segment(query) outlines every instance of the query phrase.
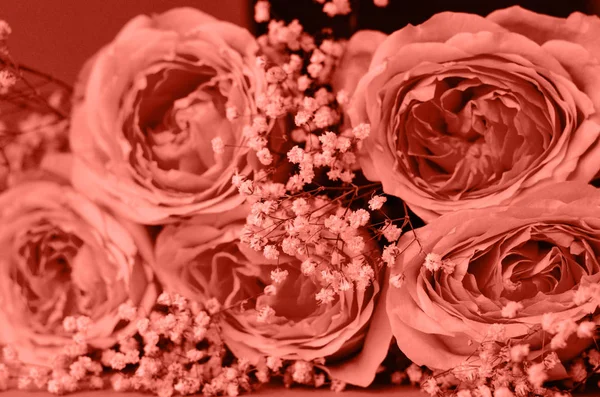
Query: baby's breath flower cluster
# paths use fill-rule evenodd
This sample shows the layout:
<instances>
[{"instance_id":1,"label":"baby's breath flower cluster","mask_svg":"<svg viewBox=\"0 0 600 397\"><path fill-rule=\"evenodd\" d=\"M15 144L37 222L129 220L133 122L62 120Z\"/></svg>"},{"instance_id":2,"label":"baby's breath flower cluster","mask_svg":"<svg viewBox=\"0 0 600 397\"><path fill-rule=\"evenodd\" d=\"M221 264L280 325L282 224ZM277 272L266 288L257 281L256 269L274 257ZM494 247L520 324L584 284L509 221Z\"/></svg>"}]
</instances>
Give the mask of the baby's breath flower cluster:
<instances>
[{"instance_id":1,"label":"baby's breath flower cluster","mask_svg":"<svg viewBox=\"0 0 600 397\"><path fill-rule=\"evenodd\" d=\"M357 151L370 133L370 126L364 123L349 129L344 127L342 108L350 101L345 91L333 92L331 86L332 73L343 53L345 42L334 38L326 32L314 37L305 32L298 20L287 23L272 19L270 2L261 0L255 3L255 20L260 23L268 22L268 32L258 39L264 54L260 60L270 87L265 96L258 99L258 106L271 118L293 115L293 125L283 133L283 155L265 143L280 138L271 132L257 155L262 164L270 167L256 172L252 179L245 175L235 174L231 181L252 206L241 240L271 261L279 261L282 255L299 258L303 275L313 278L319 289L314 298L321 304L332 303L340 292L369 287L379 272L381 263L391 263L399 253L395 245L404 228L411 226L408 217L401 218L402 224L384 214L383 207L388 198L374 193L380 185L356 183ZM345 14L351 12L350 1L334 1L323 2L325 11L331 14ZM282 272L272 276L274 283L265 289L265 294L273 294L286 275ZM257 308L258 321L266 322L275 315L270 307ZM246 131L251 143L256 135L256 128L247 127ZM381 239L389 244L382 257L378 243ZM386 218L380 222L373 222L372 213ZM287 175L284 180L279 179L280 169ZM397 285L402 275L395 275ZM361 200L365 203L357 206L356 202Z\"/></svg>"},{"instance_id":2,"label":"baby's breath flower cluster","mask_svg":"<svg viewBox=\"0 0 600 397\"><path fill-rule=\"evenodd\" d=\"M297 384L319 387L328 386L333 390L340 391L346 386L343 382L332 380L322 368L324 360L306 361L282 360L275 357L266 357L255 366L243 358L236 358L228 351L220 337L219 316L225 309L214 299L207 301L205 305L192 302L177 294L161 293L154 309L147 317L129 302L119 306L118 314L122 322L134 324L134 332L122 334L117 345L103 350L93 350L86 342L86 333L92 319L85 316L68 316L63 320L64 332L72 336L72 340L54 360L51 368L22 364L15 349L10 346L3 346L0 356L0 392L14 387L26 391L45 391L59 395L86 390L111 389L118 392L139 391L152 393L160 397L167 397L200 394L206 396L235 396L252 390L262 383L267 383L274 378L281 378L287 388Z\"/></svg>"},{"instance_id":3,"label":"baby's breath flower cluster","mask_svg":"<svg viewBox=\"0 0 600 397\"><path fill-rule=\"evenodd\" d=\"M315 2L323 5L322 11L330 17L334 17L340 15L349 15L352 11L352 5L350 0L314 0ZM259 23L270 21L270 4L268 0L258 0L255 5L255 21ZM373 0L373 4L378 7L387 7L389 3L389 0Z\"/></svg>"},{"instance_id":4,"label":"baby's breath flower cluster","mask_svg":"<svg viewBox=\"0 0 600 397\"><path fill-rule=\"evenodd\" d=\"M12 30L9 24L5 20L0 20L0 95L6 95L10 88L14 86L17 81L17 77L14 64L10 58L7 43Z\"/></svg>"},{"instance_id":5,"label":"baby's breath flower cluster","mask_svg":"<svg viewBox=\"0 0 600 397\"><path fill-rule=\"evenodd\" d=\"M283 382L284 386L288 388L294 385L312 386L316 388L321 388L327 386L334 391L341 391L345 389L346 384L338 380L332 379L329 376L322 368L325 363L325 359L318 359L313 361L295 360L282 360L278 358L269 356L265 358L257 365L257 369L255 373L256 378L262 383L267 383L274 378L280 378Z\"/></svg>"},{"instance_id":6,"label":"baby's breath flower cluster","mask_svg":"<svg viewBox=\"0 0 600 397\"><path fill-rule=\"evenodd\" d=\"M335 201L322 196L313 197L308 193L283 198L276 196L269 199L269 191L262 190L262 185L258 185L256 193L264 195L265 200L259 200L254 203L241 237L242 241L257 251L261 251L267 260L278 261L284 255L297 258L301 264L300 269L305 276L313 278L315 284L321 287L315 298L322 304L330 303L341 292L355 288L360 290L368 287L373 281L378 270L372 259L377 248L372 243L372 238L365 227L369 221L370 216L368 211L361 209L355 211L337 205ZM287 272L275 270L272 274L273 288L282 283L287 276ZM283 192L284 186L278 187Z\"/></svg>"},{"instance_id":7,"label":"baby's breath flower cluster","mask_svg":"<svg viewBox=\"0 0 600 397\"><path fill-rule=\"evenodd\" d=\"M147 316L139 316L138 310L130 304L124 304L119 307L119 315L123 323L135 322L135 333L123 334L116 346L105 350L91 350L86 342L86 332L91 320L85 316L65 317L63 324L66 333L72 334L73 343L65 348L62 354L56 357L52 368L25 366L21 364L14 350L10 346L4 347L0 367L0 387L5 389L15 382L18 388L25 390L45 390L54 394L62 394L79 390L98 389L109 387L118 392L135 391L151 392L162 397L201 393L207 396L225 395L234 397L244 390L250 390L249 364L241 360L234 360L229 356L220 338L218 324L213 320L218 306L210 302L203 307L196 303L191 303L181 296L163 293L158 299L155 309Z\"/></svg>"},{"instance_id":8,"label":"baby's breath flower cluster","mask_svg":"<svg viewBox=\"0 0 600 397\"><path fill-rule=\"evenodd\" d=\"M0 124L0 191L14 184L23 177L24 173L39 168L42 157L46 154L52 152L66 151L68 144L68 113L66 109L70 100L70 87L46 74L16 63L9 53L7 43L12 30L6 21L0 20L0 115L1 119Z\"/></svg>"},{"instance_id":9,"label":"baby's breath flower cluster","mask_svg":"<svg viewBox=\"0 0 600 397\"><path fill-rule=\"evenodd\" d=\"M420 368L414 364L405 371L411 382L420 384L421 390L433 396L484 397L566 396L588 382L594 375L600 375L600 353L594 344L580 357L576 358L566 365L571 386L565 389L549 383L552 379L550 374L563 364L557 353L569 343L576 343L573 338L596 341L597 323L588 318L577 322L571 319L560 319L556 314L548 313L541 317L541 324L533 325L527 336L516 339L506 338L505 326L501 324L492 324L484 340L470 357L461 365L446 371L433 371ZM596 285L581 286L574 296L573 303L578 305L591 301L597 307L600 303L600 286ZM550 337L543 349L540 357L532 356L527 341L529 337L539 333ZM502 317L507 318L514 318L523 307L516 302L509 302L502 310ZM442 259L435 255L431 255L424 265L430 270L440 272Z\"/></svg>"},{"instance_id":10,"label":"baby's breath flower cluster","mask_svg":"<svg viewBox=\"0 0 600 397\"><path fill-rule=\"evenodd\" d=\"M320 4L323 4L323 12L332 17L339 15L349 15L352 11L351 4L350 0L313 0ZM378 7L385 7L389 4L389 0L373 0L373 3Z\"/></svg>"}]
</instances>

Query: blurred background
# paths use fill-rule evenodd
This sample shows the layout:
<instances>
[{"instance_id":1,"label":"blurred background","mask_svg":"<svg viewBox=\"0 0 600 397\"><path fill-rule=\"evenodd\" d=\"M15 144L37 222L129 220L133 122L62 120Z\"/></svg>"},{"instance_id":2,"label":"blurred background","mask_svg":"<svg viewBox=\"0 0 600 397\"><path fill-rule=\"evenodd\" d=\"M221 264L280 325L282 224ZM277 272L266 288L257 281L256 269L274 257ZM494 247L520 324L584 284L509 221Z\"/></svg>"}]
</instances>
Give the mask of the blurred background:
<instances>
[{"instance_id":1,"label":"blurred background","mask_svg":"<svg viewBox=\"0 0 600 397\"><path fill-rule=\"evenodd\" d=\"M250 0L0 0L0 18L8 22L12 29L12 33L9 39L9 50L17 61L48 73L69 83L73 83L82 64L101 47L113 39L126 22L137 15L159 13L175 7L190 6L203 10L220 19L227 20L242 26L251 28Z\"/></svg>"},{"instance_id":2,"label":"blurred background","mask_svg":"<svg viewBox=\"0 0 600 397\"><path fill-rule=\"evenodd\" d=\"M103 45L111 40L125 23L135 15L158 13L174 7L189 6L201 9L219 18L246 27L256 33L262 33L266 27L254 24L252 0L1 0L0 5L0 19L4 19L11 25L13 32L9 41L10 50L17 61L47 72L69 83L73 83L82 64ZM564 17L575 11L600 15L600 0L523 0L519 1L501 0L391 0L388 8L376 8L370 0L351 0L359 7L360 15L351 21L348 17L335 17L333 22L344 36L350 33L350 26L360 29L375 29L388 32L398 29L407 24L420 24L438 11L461 11L486 15L493 10L514 5L519 5L538 12ZM272 0L272 14L283 19L299 18L307 30L314 32L333 21L319 11L322 6L310 0Z\"/></svg>"}]
</instances>

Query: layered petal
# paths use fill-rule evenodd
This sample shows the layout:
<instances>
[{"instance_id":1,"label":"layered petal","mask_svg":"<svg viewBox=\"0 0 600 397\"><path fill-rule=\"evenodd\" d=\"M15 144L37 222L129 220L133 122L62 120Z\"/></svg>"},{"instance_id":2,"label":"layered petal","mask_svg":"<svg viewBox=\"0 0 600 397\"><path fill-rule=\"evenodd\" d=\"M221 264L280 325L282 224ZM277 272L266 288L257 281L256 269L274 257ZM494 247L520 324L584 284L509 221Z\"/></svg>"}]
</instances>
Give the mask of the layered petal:
<instances>
[{"instance_id":1,"label":"layered petal","mask_svg":"<svg viewBox=\"0 0 600 397\"><path fill-rule=\"evenodd\" d=\"M236 171L247 174L251 172L247 146L242 131L245 121L256 112L255 96L264 89L263 77L256 67L255 58L258 47L250 32L231 24L219 21L196 10L186 8L173 10L153 17L140 16L128 23L112 42L98 52L84 67L77 90L81 96L74 107L70 138L71 146L77 157L72 177L74 185L94 199L112 208L123 216L138 223L151 224L167 223L179 217L196 214L222 212L238 206L243 200L231 184L231 178ZM213 153L212 139L221 139L226 149L223 153ZM231 120L227 117L227 108L234 108L241 117Z\"/></svg>"},{"instance_id":2,"label":"layered petal","mask_svg":"<svg viewBox=\"0 0 600 397\"><path fill-rule=\"evenodd\" d=\"M598 139L600 128L597 110L600 106L600 65L585 29L593 30L600 20L594 17L589 18L579 35L574 33L576 15L565 22L571 34L547 34L547 40L527 36L527 29L513 27L510 16L514 13L533 26L537 15L548 30L552 24L545 17L516 8L497 12L486 18L467 14L441 13L419 26L408 26L390 35L375 51L369 70L358 82L348 112L353 125L367 123L371 124L371 134L365 141L359 157L361 167L369 180L381 181L385 192L404 199L414 212L426 221L451 211L507 204L532 187L568 180L590 181L600 168Z\"/></svg>"},{"instance_id":3,"label":"layered petal","mask_svg":"<svg viewBox=\"0 0 600 397\"><path fill-rule=\"evenodd\" d=\"M225 308L221 313L220 324L224 340L236 357L243 357L255 363L269 356L285 359L310 361L320 358L327 358L326 368L338 378L352 384L366 386L373 381L377 368L388 350L389 339L368 337L364 353L356 356L363 346L368 327L374 327L389 336L389 327L381 308L375 316L375 305L380 294L379 274L368 286L341 290L329 303L318 303L316 296L326 283L319 278L326 267L311 274L302 273L301 265L308 257L300 252L295 255L281 254L277 260L267 260L261 251L256 251L240 240L249 208L240 208L239 212L220 216L197 216L187 221L167 226L158 236L156 248L157 262L157 274L167 290L179 293L193 300L201 302L214 298ZM279 283L273 280L273 272L286 272L286 278ZM262 317L261 312L265 307L275 312L267 318ZM274 294L265 294L267 285L276 289ZM314 247L307 248L313 258ZM377 324L371 322L376 316ZM375 354L367 359L366 354Z\"/></svg>"},{"instance_id":4,"label":"layered petal","mask_svg":"<svg viewBox=\"0 0 600 397\"><path fill-rule=\"evenodd\" d=\"M121 326L117 308L128 300L146 312L153 306L157 295L157 288L151 268L153 253L149 237L142 227L115 218L66 185L47 181L35 181L22 184L4 192L0 198L2 209L0 216L3 228L0 234L0 243L3 248L0 261L1 302L0 317L3 325L0 331L0 343L14 346L22 363L48 366L56 355L61 354L64 348L73 343L72 336L63 327L63 320L67 317L87 316L91 321L85 335L88 345L98 348L109 348L121 337L133 334L135 325Z\"/></svg>"},{"instance_id":5,"label":"layered petal","mask_svg":"<svg viewBox=\"0 0 600 397\"><path fill-rule=\"evenodd\" d=\"M443 215L417 232L424 249L406 236L398 243L405 249L391 271L406 276L403 287L388 289L386 307L393 333L400 348L415 363L437 369L448 369L463 364L500 324L511 343L526 343L530 345L532 359L549 349L549 335L542 330L543 315L550 314L560 320L579 321L590 316L597 321L598 299L592 299L581 302L575 296L579 289L600 283L600 220L596 214L600 196L594 187L573 182L565 182L530 192L510 206L465 211ZM426 253L433 253L454 265L453 272L430 271L423 265ZM580 354L592 341L585 339L557 350L559 357L566 361ZM518 302L522 306L514 316L507 317L502 311L510 302Z\"/></svg>"}]
</instances>

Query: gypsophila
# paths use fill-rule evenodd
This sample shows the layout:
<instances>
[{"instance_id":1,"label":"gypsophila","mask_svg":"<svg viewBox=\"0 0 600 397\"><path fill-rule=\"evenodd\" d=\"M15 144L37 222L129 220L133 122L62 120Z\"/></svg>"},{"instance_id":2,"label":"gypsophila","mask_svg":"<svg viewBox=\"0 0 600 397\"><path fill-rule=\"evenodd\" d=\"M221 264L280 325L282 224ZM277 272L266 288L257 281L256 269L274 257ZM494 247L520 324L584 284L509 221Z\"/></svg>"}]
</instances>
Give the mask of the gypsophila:
<instances>
[{"instance_id":1,"label":"gypsophila","mask_svg":"<svg viewBox=\"0 0 600 397\"><path fill-rule=\"evenodd\" d=\"M426 256L424 263L424 267L428 270L432 272L436 272L438 270L442 267L442 257L438 254L432 253L428 253Z\"/></svg>"},{"instance_id":2,"label":"gypsophila","mask_svg":"<svg viewBox=\"0 0 600 397\"><path fill-rule=\"evenodd\" d=\"M372 211L380 210L385 202L387 201L387 198L383 196L375 196L370 199L368 203L369 207Z\"/></svg>"},{"instance_id":3,"label":"gypsophila","mask_svg":"<svg viewBox=\"0 0 600 397\"><path fill-rule=\"evenodd\" d=\"M223 154L224 152L224 143L221 137L215 137L217 138L213 138L211 141L212 148L215 154Z\"/></svg>"},{"instance_id":4,"label":"gypsophila","mask_svg":"<svg viewBox=\"0 0 600 397\"><path fill-rule=\"evenodd\" d=\"M404 282L405 278L406 277L402 274L392 274L389 279L390 285L391 285L395 288L401 288Z\"/></svg>"},{"instance_id":5,"label":"gypsophila","mask_svg":"<svg viewBox=\"0 0 600 397\"><path fill-rule=\"evenodd\" d=\"M507 318L515 318L519 310L523 309L523 306L520 302L508 301L506 305L502 308L501 313L502 317Z\"/></svg>"}]
</instances>

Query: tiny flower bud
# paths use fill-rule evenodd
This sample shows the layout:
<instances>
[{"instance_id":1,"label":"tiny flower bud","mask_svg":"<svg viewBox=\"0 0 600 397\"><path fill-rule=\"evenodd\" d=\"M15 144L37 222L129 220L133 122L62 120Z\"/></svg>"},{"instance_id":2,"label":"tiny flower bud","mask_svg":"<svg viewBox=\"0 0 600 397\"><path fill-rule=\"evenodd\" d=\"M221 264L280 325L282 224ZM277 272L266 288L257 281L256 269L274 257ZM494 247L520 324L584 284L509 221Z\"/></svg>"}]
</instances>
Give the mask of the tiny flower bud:
<instances>
[{"instance_id":1,"label":"tiny flower bud","mask_svg":"<svg viewBox=\"0 0 600 397\"><path fill-rule=\"evenodd\" d=\"M212 148L215 154L220 154L224 153L224 143L221 137L216 137L211 140Z\"/></svg>"}]
</instances>

